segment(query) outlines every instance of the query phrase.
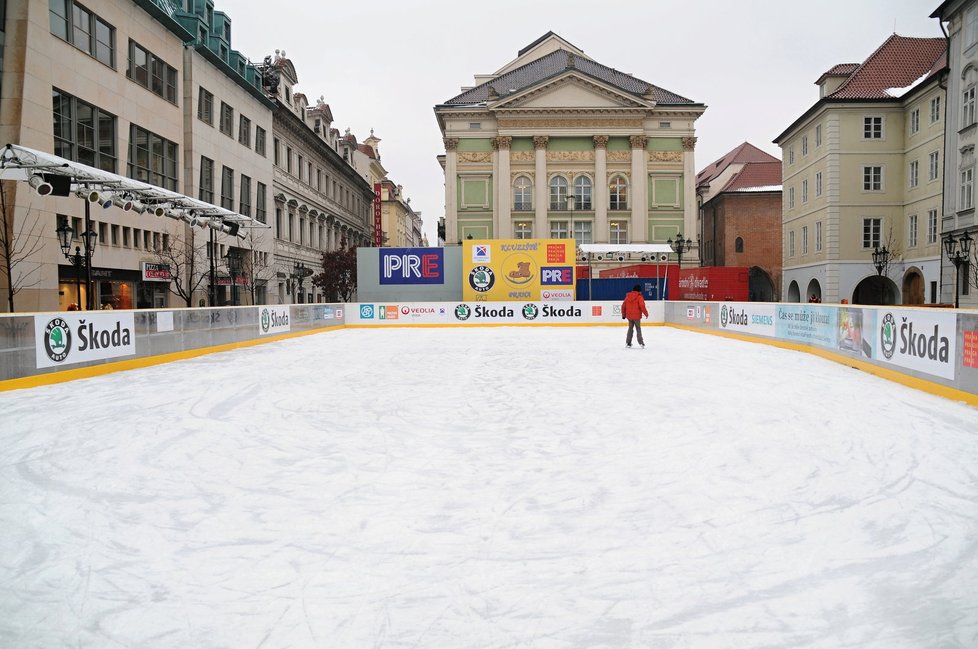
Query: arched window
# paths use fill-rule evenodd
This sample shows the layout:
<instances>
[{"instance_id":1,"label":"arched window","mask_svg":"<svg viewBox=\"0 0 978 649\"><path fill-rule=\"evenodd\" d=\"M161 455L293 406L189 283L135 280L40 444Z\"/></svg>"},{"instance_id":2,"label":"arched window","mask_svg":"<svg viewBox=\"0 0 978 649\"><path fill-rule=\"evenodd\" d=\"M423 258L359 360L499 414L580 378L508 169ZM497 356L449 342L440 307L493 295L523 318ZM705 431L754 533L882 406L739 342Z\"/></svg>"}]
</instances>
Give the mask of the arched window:
<instances>
[{"instance_id":1,"label":"arched window","mask_svg":"<svg viewBox=\"0 0 978 649\"><path fill-rule=\"evenodd\" d=\"M627 203L627 184L624 178L620 176L614 176L609 183L609 209L614 210L626 210L628 206Z\"/></svg>"},{"instance_id":2,"label":"arched window","mask_svg":"<svg viewBox=\"0 0 978 649\"><path fill-rule=\"evenodd\" d=\"M574 181L575 209L582 210L592 210L592 183L590 178L586 176L579 176Z\"/></svg>"},{"instance_id":3,"label":"arched window","mask_svg":"<svg viewBox=\"0 0 978 649\"><path fill-rule=\"evenodd\" d=\"M568 182L563 176L554 176L550 182L550 210L567 210Z\"/></svg>"},{"instance_id":4,"label":"arched window","mask_svg":"<svg viewBox=\"0 0 978 649\"><path fill-rule=\"evenodd\" d=\"M744 242L741 237L737 237L735 241L735 252L740 253L744 252Z\"/></svg>"},{"instance_id":5,"label":"arched window","mask_svg":"<svg viewBox=\"0 0 978 649\"><path fill-rule=\"evenodd\" d=\"M534 209L532 203L533 199L532 195L533 191L532 183L528 177L522 175L517 177L514 183L514 202L513 206L515 211L525 211Z\"/></svg>"}]
</instances>

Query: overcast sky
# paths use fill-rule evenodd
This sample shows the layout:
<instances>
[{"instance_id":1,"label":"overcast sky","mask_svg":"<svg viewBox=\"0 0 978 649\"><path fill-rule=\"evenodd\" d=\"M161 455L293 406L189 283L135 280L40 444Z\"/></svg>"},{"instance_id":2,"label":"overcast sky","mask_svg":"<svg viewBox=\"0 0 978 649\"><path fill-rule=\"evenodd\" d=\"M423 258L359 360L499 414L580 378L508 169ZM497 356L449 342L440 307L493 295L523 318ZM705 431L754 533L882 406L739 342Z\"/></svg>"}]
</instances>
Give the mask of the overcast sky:
<instances>
[{"instance_id":1,"label":"overcast sky","mask_svg":"<svg viewBox=\"0 0 978 649\"><path fill-rule=\"evenodd\" d=\"M835 63L862 62L893 32L906 36L941 37L939 22L928 17L940 0L829 0L803 4L781 0L698 0L626 0L611 7L590 0L473 2L436 0L313 3L306 0L217 0L216 7L232 19L232 46L256 62L280 48L295 65L299 79L298 89L314 103L321 94L331 107L337 129L350 128L361 143L374 128L384 166L395 183L402 184L413 208L421 211L429 241L436 244L435 225L444 211L444 177L435 157L445 151L432 108L459 93L462 86L473 86L473 75L491 73L517 57L517 51L552 30L597 61L708 106L696 125L696 171L746 140L780 158L780 150L770 141L819 98L815 80Z\"/></svg>"}]
</instances>

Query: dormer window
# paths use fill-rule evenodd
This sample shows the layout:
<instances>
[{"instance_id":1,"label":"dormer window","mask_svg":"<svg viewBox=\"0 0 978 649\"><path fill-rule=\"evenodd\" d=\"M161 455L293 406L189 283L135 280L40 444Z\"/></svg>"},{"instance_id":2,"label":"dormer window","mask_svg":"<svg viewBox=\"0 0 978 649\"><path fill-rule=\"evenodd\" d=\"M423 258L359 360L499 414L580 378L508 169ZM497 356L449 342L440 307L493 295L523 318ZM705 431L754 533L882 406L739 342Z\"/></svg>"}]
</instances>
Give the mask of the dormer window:
<instances>
[{"instance_id":1,"label":"dormer window","mask_svg":"<svg viewBox=\"0 0 978 649\"><path fill-rule=\"evenodd\" d=\"M285 87L285 91L284 89L286 103L290 103L291 101L291 96L290 87L286 86Z\"/></svg>"}]
</instances>

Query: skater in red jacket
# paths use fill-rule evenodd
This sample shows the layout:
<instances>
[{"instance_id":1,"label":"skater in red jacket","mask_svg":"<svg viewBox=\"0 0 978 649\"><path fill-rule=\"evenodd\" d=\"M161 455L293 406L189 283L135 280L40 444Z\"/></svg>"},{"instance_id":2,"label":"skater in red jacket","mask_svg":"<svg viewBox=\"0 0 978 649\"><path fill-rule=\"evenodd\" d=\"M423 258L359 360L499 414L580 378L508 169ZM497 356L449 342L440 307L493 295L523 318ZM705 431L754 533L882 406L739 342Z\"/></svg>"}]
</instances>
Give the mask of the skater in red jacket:
<instances>
[{"instance_id":1,"label":"skater in red jacket","mask_svg":"<svg viewBox=\"0 0 978 649\"><path fill-rule=\"evenodd\" d=\"M628 320L629 325L626 340L626 347L630 348L632 345L633 329L637 334L637 341L641 348L645 348L641 325L641 320L643 316L648 318L648 313L644 299L642 295L640 285L635 285L632 291L627 294L622 304L622 318Z\"/></svg>"}]
</instances>

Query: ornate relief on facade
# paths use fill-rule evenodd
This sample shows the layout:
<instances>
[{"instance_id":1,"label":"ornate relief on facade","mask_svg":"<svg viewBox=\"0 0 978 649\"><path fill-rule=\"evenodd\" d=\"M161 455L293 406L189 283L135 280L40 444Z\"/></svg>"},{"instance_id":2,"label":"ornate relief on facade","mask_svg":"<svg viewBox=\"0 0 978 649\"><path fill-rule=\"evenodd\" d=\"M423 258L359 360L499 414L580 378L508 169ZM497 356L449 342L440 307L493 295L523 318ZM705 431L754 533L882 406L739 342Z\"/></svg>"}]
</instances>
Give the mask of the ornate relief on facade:
<instances>
[{"instance_id":1,"label":"ornate relief on facade","mask_svg":"<svg viewBox=\"0 0 978 649\"><path fill-rule=\"evenodd\" d=\"M593 139L596 149L606 149L609 138L609 136L605 135L594 135Z\"/></svg>"},{"instance_id":2,"label":"ornate relief on facade","mask_svg":"<svg viewBox=\"0 0 978 649\"><path fill-rule=\"evenodd\" d=\"M630 144L633 149L645 149L647 142L647 137L643 135L633 135L629 137Z\"/></svg>"},{"instance_id":3,"label":"ornate relief on facade","mask_svg":"<svg viewBox=\"0 0 978 649\"><path fill-rule=\"evenodd\" d=\"M508 136L500 136L492 139L492 143L494 150L503 149L509 149L511 145L512 141L512 137Z\"/></svg>"},{"instance_id":4,"label":"ornate relief on facade","mask_svg":"<svg viewBox=\"0 0 978 649\"><path fill-rule=\"evenodd\" d=\"M595 160L593 151L547 151L547 160L551 162L586 162Z\"/></svg>"},{"instance_id":5,"label":"ornate relief on facade","mask_svg":"<svg viewBox=\"0 0 978 649\"><path fill-rule=\"evenodd\" d=\"M482 163L487 163L492 161L492 152L460 152L457 154L459 162Z\"/></svg>"},{"instance_id":6,"label":"ornate relief on facade","mask_svg":"<svg viewBox=\"0 0 978 649\"><path fill-rule=\"evenodd\" d=\"M545 149L547 145L549 140L549 136L534 136L533 140L535 149Z\"/></svg>"},{"instance_id":7,"label":"ornate relief on facade","mask_svg":"<svg viewBox=\"0 0 978 649\"><path fill-rule=\"evenodd\" d=\"M537 129L582 128L634 128L639 129L643 127L643 118L603 117L595 117L593 118L561 118L533 119L499 118L498 123L498 129L510 129L514 128Z\"/></svg>"},{"instance_id":8,"label":"ornate relief on facade","mask_svg":"<svg viewBox=\"0 0 978 649\"><path fill-rule=\"evenodd\" d=\"M651 151L649 154L649 162L683 162L683 153L676 151Z\"/></svg>"},{"instance_id":9,"label":"ornate relief on facade","mask_svg":"<svg viewBox=\"0 0 978 649\"><path fill-rule=\"evenodd\" d=\"M535 153L532 151L511 151L510 158L512 162L533 162L535 159Z\"/></svg>"},{"instance_id":10,"label":"ornate relief on facade","mask_svg":"<svg viewBox=\"0 0 978 649\"><path fill-rule=\"evenodd\" d=\"M444 144L446 151L456 151L459 140L458 138L444 138Z\"/></svg>"},{"instance_id":11,"label":"ornate relief on facade","mask_svg":"<svg viewBox=\"0 0 978 649\"><path fill-rule=\"evenodd\" d=\"M529 179L532 185L533 180L534 176L533 172L529 171L511 171L511 184L517 177L523 176Z\"/></svg>"},{"instance_id":12,"label":"ornate relief on facade","mask_svg":"<svg viewBox=\"0 0 978 649\"><path fill-rule=\"evenodd\" d=\"M682 146L684 151L690 151L694 150L697 139L696 137L682 137Z\"/></svg>"},{"instance_id":13,"label":"ornate relief on facade","mask_svg":"<svg viewBox=\"0 0 978 649\"><path fill-rule=\"evenodd\" d=\"M631 160L631 152L626 150L615 150L613 151L608 151L606 155L607 161L612 162L627 162Z\"/></svg>"}]
</instances>

